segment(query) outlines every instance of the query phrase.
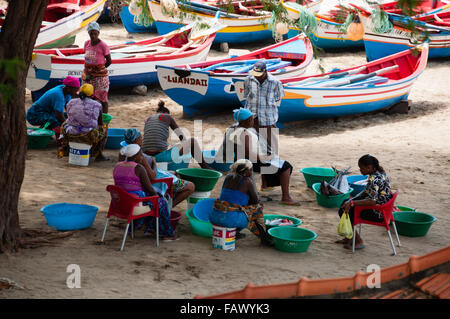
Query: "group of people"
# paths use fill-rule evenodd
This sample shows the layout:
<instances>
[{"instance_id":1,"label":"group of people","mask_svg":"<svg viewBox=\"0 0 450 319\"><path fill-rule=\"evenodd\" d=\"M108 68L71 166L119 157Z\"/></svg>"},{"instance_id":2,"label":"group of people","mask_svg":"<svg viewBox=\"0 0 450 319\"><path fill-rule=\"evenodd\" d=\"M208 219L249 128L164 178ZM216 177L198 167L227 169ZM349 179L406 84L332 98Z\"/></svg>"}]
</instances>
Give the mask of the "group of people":
<instances>
[{"instance_id":1,"label":"group of people","mask_svg":"<svg viewBox=\"0 0 450 319\"><path fill-rule=\"evenodd\" d=\"M238 238L242 236L240 230L247 228L261 239L262 244L270 244L270 239L265 230L263 208L252 173L261 173L261 193L281 185L281 205L300 206L299 202L292 198L289 191L290 179L293 168L291 164L278 156L278 135L275 128L278 118L278 106L285 93L280 81L268 73L264 62L257 62L244 82L245 107L233 111L234 124L226 130L222 143L216 153L215 161L231 163L230 172L224 179L220 196L215 202L209 217L212 223L224 227L234 227L238 229ZM155 113L147 118L144 125L143 136L136 128L125 131L125 138L113 171L114 183L137 197L159 196L160 234L163 240L171 241L179 238L170 225L170 211L195 191L194 183L179 178L174 173L157 167L157 162L180 162L181 155L190 154L202 168L211 169L204 159L200 145L195 138L187 138L161 100ZM103 155L108 128L103 121L103 113L108 113L108 101L109 81L107 68L112 62L108 45L99 38L100 27L95 21L88 25L89 40L85 42L85 64L81 85L79 79L69 76L59 85L44 93L27 111L27 119L30 124L54 130L58 141L58 156L68 155L69 142L78 142L91 145L91 155L98 161L109 159ZM392 198L389 180L376 158L365 154L358 163L362 174L369 175L367 187L361 194L344 202L339 210L339 216L348 211L353 223L353 207L385 203ZM134 223L135 229L144 228L144 232L156 230L153 217L144 217ZM173 179L173 199L162 183L156 184L154 180L168 177ZM382 217L376 210L364 210L360 217L378 222ZM170 147L168 141L171 128L181 141ZM356 249L365 248L361 237L356 233ZM348 239L337 241L347 248L351 247Z\"/></svg>"},{"instance_id":2,"label":"group of people","mask_svg":"<svg viewBox=\"0 0 450 319\"><path fill-rule=\"evenodd\" d=\"M82 76L83 86L78 78L70 76L66 77L61 84L45 92L28 110L26 116L28 122L32 125L46 128L55 131L58 144L58 157L68 156L70 141L92 145L91 154L98 161L109 160L103 154L108 132L106 123L103 123L103 113L108 113L108 102L109 80L107 67L112 63L108 45L99 38L100 30L99 23L91 22L88 26L88 32L90 39L84 43L85 57L85 64Z\"/></svg>"}]
</instances>

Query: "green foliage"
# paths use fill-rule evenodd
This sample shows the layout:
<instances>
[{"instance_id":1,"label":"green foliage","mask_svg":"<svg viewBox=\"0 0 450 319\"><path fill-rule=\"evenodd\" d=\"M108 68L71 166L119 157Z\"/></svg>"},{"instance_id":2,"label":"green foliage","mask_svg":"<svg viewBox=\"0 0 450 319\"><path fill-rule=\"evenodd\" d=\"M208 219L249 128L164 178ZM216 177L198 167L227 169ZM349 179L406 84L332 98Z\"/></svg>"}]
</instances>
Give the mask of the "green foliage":
<instances>
[{"instance_id":1,"label":"green foliage","mask_svg":"<svg viewBox=\"0 0 450 319\"><path fill-rule=\"evenodd\" d=\"M0 100L2 105L6 105L16 96L17 92L16 88L12 85L8 83L8 80L16 81L20 71L25 67L24 62L18 59L0 59L0 74L7 74L7 79L4 83L0 84Z\"/></svg>"}]
</instances>

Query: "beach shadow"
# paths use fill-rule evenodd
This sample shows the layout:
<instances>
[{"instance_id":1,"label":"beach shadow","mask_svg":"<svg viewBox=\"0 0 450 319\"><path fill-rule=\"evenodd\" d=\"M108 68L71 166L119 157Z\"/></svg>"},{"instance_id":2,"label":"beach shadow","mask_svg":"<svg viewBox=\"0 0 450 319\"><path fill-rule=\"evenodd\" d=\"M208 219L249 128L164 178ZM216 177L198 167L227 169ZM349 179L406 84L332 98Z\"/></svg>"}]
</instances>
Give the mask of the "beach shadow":
<instances>
[{"instance_id":1,"label":"beach shadow","mask_svg":"<svg viewBox=\"0 0 450 319\"><path fill-rule=\"evenodd\" d=\"M294 122L286 123L285 127L279 131L281 135L309 137L316 137L348 131L377 126L381 124L393 124L433 114L437 112L441 112L445 109L450 108L449 104L425 101L417 101L412 102L410 111L406 114L387 114L386 111L378 111L356 115L323 119L310 120L298 122Z\"/></svg>"}]
</instances>

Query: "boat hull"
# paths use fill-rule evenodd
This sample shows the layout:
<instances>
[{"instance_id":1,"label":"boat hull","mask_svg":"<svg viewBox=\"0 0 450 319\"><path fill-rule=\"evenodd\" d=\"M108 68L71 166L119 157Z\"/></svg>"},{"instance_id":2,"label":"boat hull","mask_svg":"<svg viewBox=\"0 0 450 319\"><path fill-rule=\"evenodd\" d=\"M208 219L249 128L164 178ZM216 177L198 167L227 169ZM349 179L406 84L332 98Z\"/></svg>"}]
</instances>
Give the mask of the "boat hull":
<instances>
[{"instance_id":1,"label":"boat hull","mask_svg":"<svg viewBox=\"0 0 450 319\"><path fill-rule=\"evenodd\" d=\"M227 18L220 17L219 22L220 23L228 26L218 32L214 41L216 43L222 43L226 42L231 44L236 43L243 43L271 39L272 37L272 32L268 26L270 16L253 17L241 16L243 19ZM194 22L200 18L209 21L213 21L214 17L204 14L185 12L182 23L180 23L179 17L170 17L163 14L161 9L161 5L157 2L149 1L149 5L152 15L155 20L156 28L159 35L162 35L172 31L184 25Z\"/></svg>"},{"instance_id":2,"label":"boat hull","mask_svg":"<svg viewBox=\"0 0 450 319\"><path fill-rule=\"evenodd\" d=\"M120 13L120 17L123 25L129 34L130 33L136 33L155 32L156 30L156 26L154 22L149 26L147 26L139 25L134 22L134 18L135 16L130 13L129 10L128 6L124 5Z\"/></svg>"},{"instance_id":3,"label":"boat hull","mask_svg":"<svg viewBox=\"0 0 450 319\"><path fill-rule=\"evenodd\" d=\"M73 44L77 33L87 26L89 23L98 19L103 11L106 0L101 0L82 11L76 12L65 18L45 27L43 27L38 35L35 46L36 49L45 49L68 46Z\"/></svg>"}]
</instances>

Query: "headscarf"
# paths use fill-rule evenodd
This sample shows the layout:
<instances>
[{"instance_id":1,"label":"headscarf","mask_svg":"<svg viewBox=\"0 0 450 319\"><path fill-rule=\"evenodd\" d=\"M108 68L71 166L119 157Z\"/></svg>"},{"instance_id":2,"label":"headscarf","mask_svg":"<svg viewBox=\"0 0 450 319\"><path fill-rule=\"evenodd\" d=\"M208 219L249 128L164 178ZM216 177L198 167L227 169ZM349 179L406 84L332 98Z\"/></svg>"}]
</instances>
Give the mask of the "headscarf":
<instances>
[{"instance_id":1,"label":"headscarf","mask_svg":"<svg viewBox=\"0 0 450 319\"><path fill-rule=\"evenodd\" d=\"M96 22L90 22L88 26L87 31L89 32L93 30L95 30L99 32L100 32L100 25Z\"/></svg>"},{"instance_id":2,"label":"headscarf","mask_svg":"<svg viewBox=\"0 0 450 319\"><path fill-rule=\"evenodd\" d=\"M84 93L85 95L89 97L93 95L94 91L94 87L90 84L86 83L80 87L80 93Z\"/></svg>"},{"instance_id":3,"label":"headscarf","mask_svg":"<svg viewBox=\"0 0 450 319\"><path fill-rule=\"evenodd\" d=\"M244 159L240 159L238 160L230 166L230 170L233 177L242 176L243 176L243 173L248 169L252 169L253 167L253 165L250 160Z\"/></svg>"},{"instance_id":4,"label":"headscarf","mask_svg":"<svg viewBox=\"0 0 450 319\"><path fill-rule=\"evenodd\" d=\"M120 154L125 156L128 158L135 156L141 149L139 145L135 144L130 144L120 149Z\"/></svg>"},{"instance_id":5,"label":"headscarf","mask_svg":"<svg viewBox=\"0 0 450 319\"><path fill-rule=\"evenodd\" d=\"M80 82L78 78L70 76L67 76L62 82L64 85L72 87L79 88L80 86Z\"/></svg>"},{"instance_id":6,"label":"headscarf","mask_svg":"<svg viewBox=\"0 0 450 319\"><path fill-rule=\"evenodd\" d=\"M127 129L124 134L125 142L128 144L132 144L140 137L141 133L137 129L133 128L134 129Z\"/></svg>"},{"instance_id":7,"label":"headscarf","mask_svg":"<svg viewBox=\"0 0 450 319\"><path fill-rule=\"evenodd\" d=\"M251 117L251 116L255 114L253 113L248 109L244 108L239 108L241 109L237 109L233 110L233 118L238 122L244 121Z\"/></svg>"}]
</instances>

